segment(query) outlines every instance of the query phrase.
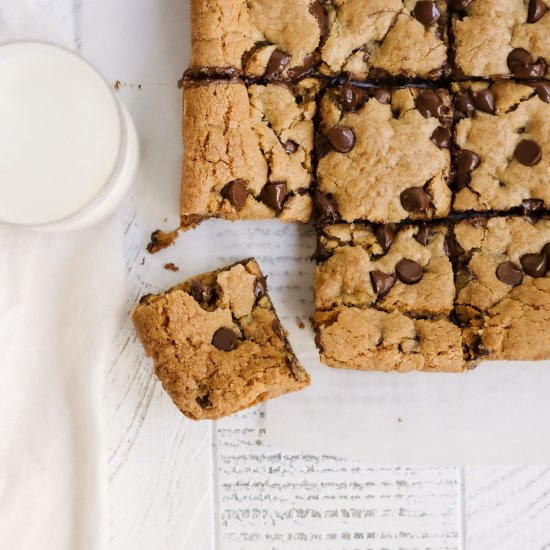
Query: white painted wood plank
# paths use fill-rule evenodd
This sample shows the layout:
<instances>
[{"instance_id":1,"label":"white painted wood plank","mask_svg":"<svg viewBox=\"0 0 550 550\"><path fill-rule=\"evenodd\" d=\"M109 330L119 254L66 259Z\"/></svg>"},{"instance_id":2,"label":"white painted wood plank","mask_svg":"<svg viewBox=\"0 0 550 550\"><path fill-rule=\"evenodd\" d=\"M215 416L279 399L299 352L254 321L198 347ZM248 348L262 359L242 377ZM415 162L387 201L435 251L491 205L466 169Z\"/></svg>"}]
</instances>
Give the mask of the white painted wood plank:
<instances>
[{"instance_id":1,"label":"white painted wood plank","mask_svg":"<svg viewBox=\"0 0 550 550\"><path fill-rule=\"evenodd\" d=\"M455 468L415 468L399 467L373 468L359 462L329 457L280 452L264 445L263 413L260 409L218 422L217 439L219 530L220 550L244 550L313 549L317 550L394 549L459 549L457 511L457 481Z\"/></svg>"},{"instance_id":2,"label":"white painted wood plank","mask_svg":"<svg viewBox=\"0 0 550 550\"><path fill-rule=\"evenodd\" d=\"M465 467L465 505L467 550L541 550L550 548L550 465L537 465L521 466L507 466Z\"/></svg>"}]
</instances>

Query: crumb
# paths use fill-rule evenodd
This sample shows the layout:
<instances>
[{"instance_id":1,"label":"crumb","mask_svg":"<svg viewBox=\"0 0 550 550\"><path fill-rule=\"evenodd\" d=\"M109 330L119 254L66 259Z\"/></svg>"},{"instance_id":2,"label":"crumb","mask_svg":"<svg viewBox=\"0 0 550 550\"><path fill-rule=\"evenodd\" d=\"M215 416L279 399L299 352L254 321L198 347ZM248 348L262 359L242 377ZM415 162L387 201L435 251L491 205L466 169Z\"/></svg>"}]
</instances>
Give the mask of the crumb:
<instances>
[{"instance_id":1,"label":"crumb","mask_svg":"<svg viewBox=\"0 0 550 550\"><path fill-rule=\"evenodd\" d=\"M301 320L298 324L298 326L300 329L304 329L305 327L304 321L303 323Z\"/></svg>"},{"instance_id":2,"label":"crumb","mask_svg":"<svg viewBox=\"0 0 550 550\"><path fill-rule=\"evenodd\" d=\"M163 221L165 224L168 220L167 216L166 219L165 217Z\"/></svg>"},{"instance_id":3,"label":"crumb","mask_svg":"<svg viewBox=\"0 0 550 550\"><path fill-rule=\"evenodd\" d=\"M399 416L397 419L399 423L402 423L402 420Z\"/></svg>"},{"instance_id":4,"label":"crumb","mask_svg":"<svg viewBox=\"0 0 550 550\"><path fill-rule=\"evenodd\" d=\"M157 230L152 233L150 242L147 246L147 250L150 254L154 254L165 248L169 247L174 243L177 238L179 232L179 228L169 232L165 232L161 230Z\"/></svg>"},{"instance_id":5,"label":"crumb","mask_svg":"<svg viewBox=\"0 0 550 550\"><path fill-rule=\"evenodd\" d=\"M173 271L174 272L178 272L180 268L173 263L171 262L166 264L165 263L164 268L167 270Z\"/></svg>"},{"instance_id":6,"label":"crumb","mask_svg":"<svg viewBox=\"0 0 550 550\"><path fill-rule=\"evenodd\" d=\"M142 259L141 264L143 266L145 262L145 255Z\"/></svg>"},{"instance_id":7,"label":"crumb","mask_svg":"<svg viewBox=\"0 0 550 550\"><path fill-rule=\"evenodd\" d=\"M138 90L141 90L142 89L142 85L140 83L138 86Z\"/></svg>"},{"instance_id":8,"label":"crumb","mask_svg":"<svg viewBox=\"0 0 550 550\"><path fill-rule=\"evenodd\" d=\"M113 88L115 91L119 91L121 87L122 83L118 80L114 83Z\"/></svg>"}]
</instances>

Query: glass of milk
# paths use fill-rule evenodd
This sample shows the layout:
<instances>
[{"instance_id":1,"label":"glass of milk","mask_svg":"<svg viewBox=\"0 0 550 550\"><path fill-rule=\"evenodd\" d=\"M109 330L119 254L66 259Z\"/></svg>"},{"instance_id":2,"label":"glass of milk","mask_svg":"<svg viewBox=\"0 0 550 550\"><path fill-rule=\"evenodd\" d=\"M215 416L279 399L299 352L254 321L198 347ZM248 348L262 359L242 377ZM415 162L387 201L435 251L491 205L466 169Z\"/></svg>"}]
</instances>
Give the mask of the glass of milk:
<instances>
[{"instance_id":1,"label":"glass of milk","mask_svg":"<svg viewBox=\"0 0 550 550\"><path fill-rule=\"evenodd\" d=\"M115 210L130 189L137 168L139 152L136 130L126 109L115 96L112 89L90 65L72 51L49 44L34 42L19 42L0 46L0 222L48 232L62 232L88 227L105 218Z\"/></svg>"}]
</instances>

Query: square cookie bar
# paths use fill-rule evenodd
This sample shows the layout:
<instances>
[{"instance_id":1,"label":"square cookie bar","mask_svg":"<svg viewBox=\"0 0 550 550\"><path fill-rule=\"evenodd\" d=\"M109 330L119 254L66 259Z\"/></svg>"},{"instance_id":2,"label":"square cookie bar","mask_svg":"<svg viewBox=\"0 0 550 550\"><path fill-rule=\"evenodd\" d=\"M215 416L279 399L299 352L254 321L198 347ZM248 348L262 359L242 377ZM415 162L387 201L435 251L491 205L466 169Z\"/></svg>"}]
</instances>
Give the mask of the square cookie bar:
<instances>
[{"instance_id":1,"label":"square cookie bar","mask_svg":"<svg viewBox=\"0 0 550 550\"><path fill-rule=\"evenodd\" d=\"M397 229L389 225L335 224L323 228L319 235L318 262L315 275L314 296L316 310L312 318L322 362L332 367L365 370L398 371L408 370L458 372L465 368L462 347L461 329L452 321L455 296L453 267L446 253L448 228L443 225L418 226L404 225Z\"/></svg>"},{"instance_id":2,"label":"square cookie bar","mask_svg":"<svg viewBox=\"0 0 550 550\"><path fill-rule=\"evenodd\" d=\"M327 37L321 49L321 73L333 75L345 72L356 78L372 80L401 77L431 80L439 79L448 73L447 6L447 0L426 1L406 0L329 0L323 3L328 17L328 28Z\"/></svg>"},{"instance_id":3,"label":"square cookie bar","mask_svg":"<svg viewBox=\"0 0 550 550\"><path fill-rule=\"evenodd\" d=\"M506 211L522 206L527 211L540 208L550 208L550 97L550 82L538 81L519 83L500 81L492 84L487 82L472 82L454 83L456 124L455 129L455 197L453 207L455 211Z\"/></svg>"},{"instance_id":4,"label":"square cookie bar","mask_svg":"<svg viewBox=\"0 0 550 550\"><path fill-rule=\"evenodd\" d=\"M445 217L450 212L452 192L448 185L451 173L451 144L452 100L447 90L412 87L392 89L380 87L359 87L348 83L328 89L320 101L321 122L317 150L318 160L317 179L318 190L333 207L343 221L365 220L377 223L398 222L407 219L425 219Z\"/></svg>"},{"instance_id":5,"label":"square cookie bar","mask_svg":"<svg viewBox=\"0 0 550 550\"><path fill-rule=\"evenodd\" d=\"M550 219L537 220L519 217L497 217L491 218L463 220L454 227L456 243L455 254L460 260L457 276L457 297L456 310L457 318L464 327L464 339L471 355L489 359L524 360L550 359L550 276L548 272L550 265Z\"/></svg>"},{"instance_id":6,"label":"square cookie bar","mask_svg":"<svg viewBox=\"0 0 550 550\"><path fill-rule=\"evenodd\" d=\"M302 389L310 383L309 376L298 363L267 294L265 278L256 262L251 258L218 271L200 275L161 294L144 296L133 312L133 321L147 355L153 357L156 374L180 411L191 419L217 419L283 394Z\"/></svg>"},{"instance_id":7,"label":"square cookie bar","mask_svg":"<svg viewBox=\"0 0 550 550\"><path fill-rule=\"evenodd\" d=\"M311 200L308 190L311 184L311 155L314 133L312 120L316 110L315 96L318 88L318 80L305 79L294 86L276 83L246 85L239 79L225 80L185 82L183 116L184 155L180 207L182 229L188 229L209 218L222 218L230 220L257 220L277 217L286 222L309 222L312 210Z\"/></svg>"},{"instance_id":8,"label":"square cookie bar","mask_svg":"<svg viewBox=\"0 0 550 550\"><path fill-rule=\"evenodd\" d=\"M242 74L254 78L297 78L319 67L325 75L335 75L345 71L358 78L398 77L436 79L447 73L447 4L446 0L426 1L406 0L277 0L192 0L192 50L191 67L187 74L192 77L217 74Z\"/></svg>"},{"instance_id":9,"label":"square cookie bar","mask_svg":"<svg viewBox=\"0 0 550 550\"><path fill-rule=\"evenodd\" d=\"M548 64L550 60L550 12L550 0L451 0L450 5L455 11L452 20L454 71L458 77L485 77L527 79L537 79L548 75Z\"/></svg>"}]
</instances>

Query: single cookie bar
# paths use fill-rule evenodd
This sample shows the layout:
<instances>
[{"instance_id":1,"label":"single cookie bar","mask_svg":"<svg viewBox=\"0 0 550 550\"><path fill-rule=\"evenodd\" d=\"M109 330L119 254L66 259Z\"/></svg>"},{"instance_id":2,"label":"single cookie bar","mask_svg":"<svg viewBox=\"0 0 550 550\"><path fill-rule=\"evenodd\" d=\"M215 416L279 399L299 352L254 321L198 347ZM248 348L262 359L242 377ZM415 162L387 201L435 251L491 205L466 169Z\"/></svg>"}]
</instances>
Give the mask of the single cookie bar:
<instances>
[{"instance_id":1,"label":"single cookie bar","mask_svg":"<svg viewBox=\"0 0 550 550\"><path fill-rule=\"evenodd\" d=\"M541 78L548 74L547 66L550 61L550 0L450 0L450 7L455 10L452 22L455 67L454 71L458 77L513 77L517 79L534 79Z\"/></svg>"},{"instance_id":2,"label":"single cookie bar","mask_svg":"<svg viewBox=\"0 0 550 550\"><path fill-rule=\"evenodd\" d=\"M522 84L509 81L500 81L495 83L481 82L454 83L456 124L455 177L455 198L453 206L455 211L505 211L522 206L526 209L550 208L550 87L550 81L536 81Z\"/></svg>"},{"instance_id":3,"label":"single cookie bar","mask_svg":"<svg viewBox=\"0 0 550 550\"><path fill-rule=\"evenodd\" d=\"M345 221L367 220L378 223L397 222L406 219L444 218L450 211L452 193L448 184L451 171L451 125L452 117L451 96L446 90L411 87L396 89L373 87L359 87L346 83L338 87L329 89L323 96L320 106L321 123L317 151L319 158L317 176L318 189Z\"/></svg>"},{"instance_id":4,"label":"single cookie bar","mask_svg":"<svg viewBox=\"0 0 550 550\"><path fill-rule=\"evenodd\" d=\"M388 225L336 224L323 228L319 235L318 264L316 269L314 293L316 312L311 316L322 361L332 367L366 370L397 371L411 370L457 372L465 368L462 349L461 330L452 320L455 295L453 267L447 256L447 228L443 226L417 226L405 225L399 228Z\"/></svg>"},{"instance_id":5,"label":"single cookie bar","mask_svg":"<svg viewBox=\"0 0 550 550\"><path fill-rule=\"evenodd\" d=\"M144 296L133 312L133 321L147 355L153 357L156 374L180 411L191 419L217 419L283 394L302 389L310 383L309 377L299 364L292 350L266 291L266 281L257 263L252 258L215 272L200 275L161 294Z\"/></svg>"},{"instance_id":6,"label":"single cookie bar","mask_svg":"<svg viewBox=\"0 0 550 550\"><path fill-rule=\"evenodd\" d=\"M286 222L309 222L312 210L311 199L308 192L311 182L311 153L313 145L313 118L316 108L315 100L318 84L317 80L305 79L295 86L273 83L265 85L254 84L247 87L241 80L196 81L184 83L184 108L183 119L184 155L180 209L182 229L189 229L204 220L213 217L231 220L257 220L277 217Z\"/></svg>"},{"instance_id":7,"label":"single cookie bar","mask_svg":"<svg viewBox=\"0 0 550 550\"><path fill-rule=\"evenodd\" d=\"M191 0L191 21L192 45L191 66L186 76L193 78L213 75L244 74L250 77L285 78L297 78L312 71L318 63L318 49L327 31L326 13L321 1L295 0L289 2L282 0Z\"/></svg>"},{"instance_id":8,"label":"single cookie bar","mask_svg":"<svg viewBox=\"0 0 550 550\"><path fill-rule=\"evenodd\" d=\"M356 78L372 80L400 77L429 80L441 78L447 74L447 4L446 0L427 1L405 0L330 0L323 2L328 18L328 35L321 49L321 72L334 76L344 71Z\"/></svg>"},{"instance_id":9,"label":"single cookie bar","mask_svg":"<svg viewBox=\"0 0 550 550\"><path fill-rule=\"evenodd\" d=\"M471 356L489 359L524 360L550 359L550 276L547 271L550 266L550 219L536 220L518 217L510 218L497 218L464 220L454 227L456 242L455 253L460 262L457 274L457 317L464 327L464 339Z\"/></svg>"}]
</instances>

